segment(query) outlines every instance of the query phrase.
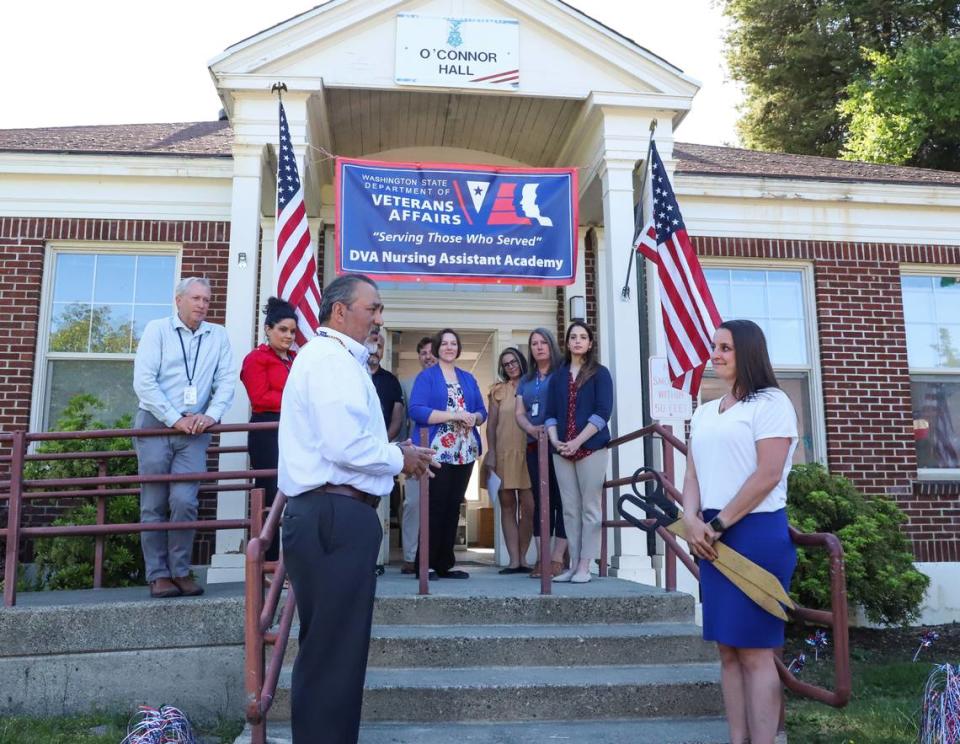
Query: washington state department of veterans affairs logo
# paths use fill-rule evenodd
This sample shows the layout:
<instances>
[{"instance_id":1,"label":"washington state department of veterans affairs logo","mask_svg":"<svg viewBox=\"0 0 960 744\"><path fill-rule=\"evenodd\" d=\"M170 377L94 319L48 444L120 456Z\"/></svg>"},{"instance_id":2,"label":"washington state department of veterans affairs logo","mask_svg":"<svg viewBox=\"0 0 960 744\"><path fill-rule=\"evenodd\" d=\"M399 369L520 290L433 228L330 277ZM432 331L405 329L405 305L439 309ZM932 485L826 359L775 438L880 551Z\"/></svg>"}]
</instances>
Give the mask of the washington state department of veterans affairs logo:
<instances>
[{"instance_id":1,"label":"washington state department of veterans affairs logo","mask_svg":"<svg viewBox=\"0 0 960 744\"><path fill-rule=\"evenodd\" d=\"M450 29L447 40L448 45L456 48L463 44L463 39L461 34L460 27L463 22L462 20L449 19Z\"/></svg>"}]
</instances>

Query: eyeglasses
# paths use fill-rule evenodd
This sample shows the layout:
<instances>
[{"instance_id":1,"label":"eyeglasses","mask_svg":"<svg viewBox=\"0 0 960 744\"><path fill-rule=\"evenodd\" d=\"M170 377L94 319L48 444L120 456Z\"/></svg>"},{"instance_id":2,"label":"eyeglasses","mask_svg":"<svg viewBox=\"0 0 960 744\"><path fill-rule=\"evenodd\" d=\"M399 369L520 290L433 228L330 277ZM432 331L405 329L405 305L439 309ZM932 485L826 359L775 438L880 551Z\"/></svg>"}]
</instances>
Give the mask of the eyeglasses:
<instances>
[{"instance_id":1,"label":"eyeglasses","mask_svg":"<svg viewBox=\"0 0 960 744\"><path fill-rule=\"evenodd\" d=\"M515 366L519 366L519 361L515 359L511 359L503 362L503 366L506 367Z\"/></svg>"}]
</instances>

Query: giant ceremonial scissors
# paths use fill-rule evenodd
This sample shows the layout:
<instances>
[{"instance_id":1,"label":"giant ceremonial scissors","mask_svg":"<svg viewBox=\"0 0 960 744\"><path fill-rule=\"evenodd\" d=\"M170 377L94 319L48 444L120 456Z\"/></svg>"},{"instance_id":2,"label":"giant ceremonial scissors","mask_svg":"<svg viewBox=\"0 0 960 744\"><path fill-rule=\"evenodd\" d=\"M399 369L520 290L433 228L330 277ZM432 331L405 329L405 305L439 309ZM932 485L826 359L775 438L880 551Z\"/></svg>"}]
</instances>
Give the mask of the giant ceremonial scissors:
<instances>
[{"instance_id":1,"label":"giant ceremonial scissors","mask_svg":"<svg viewBox=\"0 0 960 744\"><path fill-rule=\"evenodd\" d=\"M652 532L661 527L686 541L685 529L678 506L665 495L660 474L647 466L635 470L632 486L634 493L622 495L618 502L618 510L624 519L644 531ZM784 607L795 609L796 605L773 574L726 545L721 540L712 544L718 555L712 564L753 601L766 611L783 620L788 620ZM637 488L637 477L644 472L652 473L653 480L646 480L644 495ZM645 518L624 507L627 502L644 512Z\"/></svg>"}]
</instances>

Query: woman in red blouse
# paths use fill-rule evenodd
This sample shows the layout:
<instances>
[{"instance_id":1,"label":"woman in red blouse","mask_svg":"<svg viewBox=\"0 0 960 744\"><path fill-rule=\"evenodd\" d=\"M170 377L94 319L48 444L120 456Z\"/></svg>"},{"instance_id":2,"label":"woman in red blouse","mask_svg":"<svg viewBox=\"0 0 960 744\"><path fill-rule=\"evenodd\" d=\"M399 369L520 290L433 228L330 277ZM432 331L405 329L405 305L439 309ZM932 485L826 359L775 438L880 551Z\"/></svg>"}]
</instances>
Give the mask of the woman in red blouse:
<instances>
[{"instance_id":1,"label":"woman in red blouse","mask_svg":"<svg viewBox=\"0 0 960 744\"><path fill-rule=\"evenodd\" d=\"M247 355L243 362L240 377L246 389L252 408L251 422L279 421L282 395L295 354L290 348L294 341L297 322L295 310L290 304L275 297L270 297L266 306L264 327L267 343L261 344ZM252 469L276 469L278 460L277 429L248 432L248 450ZM266 506L272 505L277 489L277 480L275 476L270 478L257 478L254 485L265 490ZM280 537L276 538L266 553L266 560L276 560L279 555Z\"/></svg>"}]
</instances>

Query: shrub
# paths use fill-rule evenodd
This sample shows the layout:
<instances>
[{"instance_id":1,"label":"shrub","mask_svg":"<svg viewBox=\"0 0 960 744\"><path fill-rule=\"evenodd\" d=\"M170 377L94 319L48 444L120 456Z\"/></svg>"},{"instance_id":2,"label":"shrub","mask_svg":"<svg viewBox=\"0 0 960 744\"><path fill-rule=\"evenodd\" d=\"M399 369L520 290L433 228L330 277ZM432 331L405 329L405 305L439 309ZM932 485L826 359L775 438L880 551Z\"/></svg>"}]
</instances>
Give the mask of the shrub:
<instances>
[{"instance_id":1,"label":"shrub","mask_svg":"<svg viewBox=\"0 0 960 744\"><path fill-rule=\"evenodd\" d=\"M791 524L803 532L830 532L836 534L843 545L848 598L851 604L861 604L869 621L890 625L904 625L916 619L930 578L915 569L908 539L900 529L907 518L892 500L880 497L865 497L844 477L830 474L821 464L807 464L793 467L788 480L788 513ZM829 561L827 552L819 548L808 549L798 548L798 561L791 592L801 605L828 608L830 601Z\"/></svg>"},{"instance_id":2,"label":"shrub","mask_svg":"<svg viewBox=\"0 0 960 744\"><path fill-rule=\"evenodd\" d=\"M75 589L92 587L95 543L94 537L71 537L37 538L34 549L37 574L35 589ZM103 586L143 585L145 574L138 533L106 537L105 541ZM103 404L93 395L81 394L72 398L53 428L58 431L76 431L131 427L130 416L124 416L108 426L96 418L96 413ZM52 461L29 461L25 468L25 477L31 480L98 476L97 460L56 460ZM37 449L38 453L132 450L131 438L115 438L44 442ZM106 523L135 523L139 521L139 500L134 494L106 498ZM53 522L54 526L92 524L96 522L95 500L80 504L73 499L67 503L75 504ZM136 457L108 459L108 475L129 475L137 473Z\"/></svg>"}]
</instances>

